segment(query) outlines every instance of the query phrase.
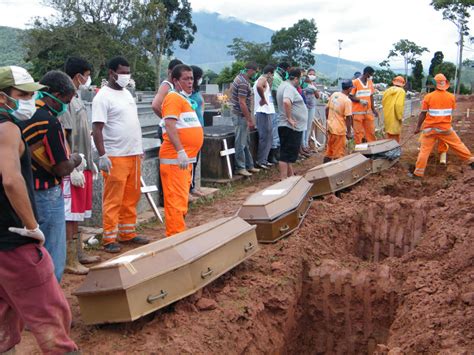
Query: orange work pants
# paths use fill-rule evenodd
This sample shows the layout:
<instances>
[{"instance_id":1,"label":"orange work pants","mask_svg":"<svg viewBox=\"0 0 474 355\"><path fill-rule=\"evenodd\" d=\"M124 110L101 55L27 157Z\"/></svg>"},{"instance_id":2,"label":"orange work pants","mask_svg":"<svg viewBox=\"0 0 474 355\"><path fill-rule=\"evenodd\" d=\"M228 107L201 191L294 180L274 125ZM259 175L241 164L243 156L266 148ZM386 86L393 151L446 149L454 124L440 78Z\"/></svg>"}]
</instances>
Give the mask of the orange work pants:
<instances>
[{"instance_id":1,"label":"orange work pants","mask_svg":"<svg viewBox=\"0 0 474 355\"><path fill-rule=\"evenodd\" d=\"M416 166L414 174L420 177L424 175L426 168L429 156L431 152L438 140L441 142L437 144L443 143L447 144L461 159L465 160L474 161L474 158L468 148L462 142L458 136L454 131L449 131L451 132L443 133L432 132L426 133L422 133L420 139L421 145L419 154L417 159Z\"/></svg>"},{"instance_id":2,"label":"orange work pants","mask_svg":"<svg viewBox=\"0 0 474 355\"><path fill-rule=\"evenodd\" d=\"M342 157L345 156L346 148L346 136L344 135L337 135L329 133L328 134L328 140L326 149L325 156L332 159L337 159Z\"/></svg>"},{"instance_id":3,"label":"orange work pants","mask_svg":"<svg viewBox=\"0 0 474 355\"><path fill-rule=\"evenodd\" d=\"M141 170L141 160L139 155L134 156L116 157L109 157L112 163L112 167L109 174L103 172L104 181L103 200L103 244L105 245L116 242L118 236L119 241L126 241L136 237L136 222L137 216L136 207L141 195L141 186L140 182Z\"/></svg>"},{"instance_id":4,"label":"orange work pants","mask_svg":"<svg viewBox=\"0 0 474 355\"><path fill-rule=\"evenodd\" d=\"M374 116L371 114L354 114L353 117L354 139L356 145L362 143L362 140L365 136L366 142L372 142L376 140L375 133L375 127Z\"/></svg>"},{"instance_id":5,"label":"orange work pants","mask_svg":"<svg viewBox=\"0 0 474 355\"><path fill-rule=\"evenodd\" d=\"M160 174L162 181L162 185L164 197L165 220L166 228L166 235L168 237L186 230L185 220L184 219L188 209L188 202L192 173L192 165L190 164L187 169L181 170L178 165L164 164L160 164Z\"/></svg>"},{"instance_id":6,"label":"orange work pants","mask_svg":"<svg viewBox=\"0 0 474 355\"><path fill-rule=\"evenodd\" d=\"M394 134L386 133L386 139L391 139L396 140L399 144L400 142L400 134Z\"/></svg>"}]
</instances>

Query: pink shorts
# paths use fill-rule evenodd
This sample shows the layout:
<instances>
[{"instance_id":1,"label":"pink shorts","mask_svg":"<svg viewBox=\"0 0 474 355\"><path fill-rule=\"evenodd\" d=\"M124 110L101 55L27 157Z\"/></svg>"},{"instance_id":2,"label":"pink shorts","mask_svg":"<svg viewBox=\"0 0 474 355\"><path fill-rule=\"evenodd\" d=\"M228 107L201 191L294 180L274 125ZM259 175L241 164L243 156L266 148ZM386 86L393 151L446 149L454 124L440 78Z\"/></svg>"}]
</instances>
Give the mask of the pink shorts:
<instances>
[{"instance_id":1,"label":"pink shorts","mask_svg":"<svg viewBox=\"0 0 474 355\"><path fill-rule=\"evenodd\" d=\"M65 217L66 221L84 221L84 219L91 217L92 209L92 193L93 187L92 172L88 170L84 170L85 184L84 188L74 186L71 184L69 176L64 177L62 183L65 206Z\"/></svg>"}]
</instances>

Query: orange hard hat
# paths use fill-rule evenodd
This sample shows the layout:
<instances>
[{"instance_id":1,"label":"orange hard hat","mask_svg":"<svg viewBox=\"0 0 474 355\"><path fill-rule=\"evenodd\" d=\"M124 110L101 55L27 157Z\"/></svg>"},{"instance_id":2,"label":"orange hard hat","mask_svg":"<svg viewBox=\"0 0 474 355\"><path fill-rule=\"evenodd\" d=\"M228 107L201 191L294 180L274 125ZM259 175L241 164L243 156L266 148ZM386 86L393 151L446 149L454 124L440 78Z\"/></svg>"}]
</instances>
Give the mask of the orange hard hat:
<instances>
[{"instance_id":1,"label":"orange hard hat","mask_svg":"<svg viewBox=\"0 0 474 355\"><path fill-rule=\"evenodd\" d=\"M401 87L405 86L405 79L401 76L396 76L393 80L393 82L392 80L393 85Z\"/></svg>"},{"instance_id":2,"label":"orange hard hat","mask_svg":"<svg viewBox=\"0 0 474 355\"><path fill-rule=\"evenodd\" d=\"M436 88L443 91L448 89L450 85L449 86L449 82L446 78L442 73L440 73L435 75L434 79L436 82Z\"/></svg>"}]
</instances>

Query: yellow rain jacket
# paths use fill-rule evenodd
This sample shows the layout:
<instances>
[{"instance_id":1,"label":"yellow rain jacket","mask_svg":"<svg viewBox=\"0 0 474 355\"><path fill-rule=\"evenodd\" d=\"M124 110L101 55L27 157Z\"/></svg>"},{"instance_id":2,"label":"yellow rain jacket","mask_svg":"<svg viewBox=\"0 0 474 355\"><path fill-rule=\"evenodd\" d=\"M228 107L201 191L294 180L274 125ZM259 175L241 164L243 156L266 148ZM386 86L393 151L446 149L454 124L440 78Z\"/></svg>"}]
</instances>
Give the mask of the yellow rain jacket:
<instances>
[{"instance_id":1,"label":"yellow rain jacket","mask_svg":"<svg viewBox=\"0 0 474 355\"><path fill-rule=\"evenodd\" d=\"M405 98L406 94L404 89L400 87L396 86L392 86L385 91L383 95L382 102L384 117L385 132L390 134L397 135L401 133L402 122L403 118Z\"/></svg>"}]
</instances>

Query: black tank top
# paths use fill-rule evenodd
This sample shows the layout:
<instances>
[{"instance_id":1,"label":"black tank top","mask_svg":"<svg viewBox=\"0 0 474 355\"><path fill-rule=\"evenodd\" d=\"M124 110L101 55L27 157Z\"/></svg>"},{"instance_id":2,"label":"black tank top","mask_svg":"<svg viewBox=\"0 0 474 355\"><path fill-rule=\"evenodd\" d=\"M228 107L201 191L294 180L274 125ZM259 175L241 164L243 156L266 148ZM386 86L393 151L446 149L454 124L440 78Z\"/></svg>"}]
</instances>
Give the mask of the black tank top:
<instances>
[{"instance_id":1,"label":"black tank top","mask_svg":"<svg viewBox=\"0 0 474 355\"><path fill-rule=\"evenodd\" d=\"M8 227L14 227L23 228L24 226L21 220L12 207L5 193L1 175L0 176L0 251L12 250L16 248L29 243L36 242L34 239L22 236L18 234L8 231ZM33 181L30 155L28 147L22 136L22 139L25 146L24 152L20 159L21 168L21 172L26 184L27 189L34 213L36 218L36 213L33 190ZM0 115L0 126L8 122L14 123L12 118L5 113L1 112Z\"/></svg>"}]
</instances>

